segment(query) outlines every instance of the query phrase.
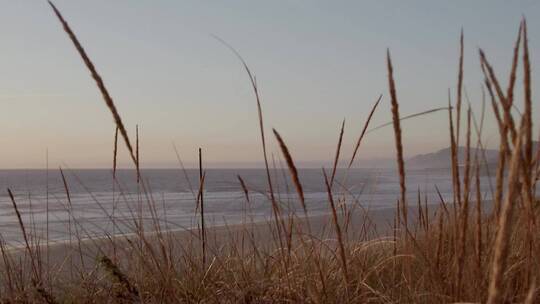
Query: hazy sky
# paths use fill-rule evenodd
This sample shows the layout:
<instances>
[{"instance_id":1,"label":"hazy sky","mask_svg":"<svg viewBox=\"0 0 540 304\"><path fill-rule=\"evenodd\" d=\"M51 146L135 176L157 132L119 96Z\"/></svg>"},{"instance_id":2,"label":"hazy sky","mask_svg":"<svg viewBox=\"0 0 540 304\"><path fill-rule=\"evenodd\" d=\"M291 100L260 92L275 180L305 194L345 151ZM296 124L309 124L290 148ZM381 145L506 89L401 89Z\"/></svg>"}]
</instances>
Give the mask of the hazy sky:
<instances>
[{"instance_id":1,"label":"hazy sky","mask_svg":"<svg viewBox=\"0 0 540 304\"><path fill-rule=\"evenodd\" d=\"M210 35L218 35L239 50L258 77L270 150L277 153L271 127L278 129L289 146L294 158L300 161L328 160L333 157L341 120L346 117L344 152L348 156L374 101L379 94L384 94L382 104L373 118L373 126L391 121L385 65L385 50L389 46L393 59L401 114L405 115L446 105L448 87L455 92L460 28L465 30L465 84L475 110L479 111L481 77L476 49L483 47L505 84L518 24L523 13L528 19L534 87L539 87L538 75L540 39L540 4L536 1L208 1L78 1L56 0L56 4L76 33L104 79L133 138L136 123L140 125L142 164L148 167L162 167L176 164L172 141L188 164L196 160L196 148L203 147L208 166L242 162L257 162L262 159L255 101L246 75L237 59ZM25 168L44 167L47 147L51 166L65 164L71 167L111 167L114 123L91 77L46 2L2 0L0 4L0 105L0 168ZM425 153L448 146L447 113L441 112L403 123L406 155ZM359 158L394 157L393 130L387 128L368 134ZM496 129L489 114L485 139L492 144L497 142ZM120 163L130 165L124 150ZM535 102L535 121L539 121L538 106ZM521 74L517 88L521 89Z\"/></svg>"}]
</instances>

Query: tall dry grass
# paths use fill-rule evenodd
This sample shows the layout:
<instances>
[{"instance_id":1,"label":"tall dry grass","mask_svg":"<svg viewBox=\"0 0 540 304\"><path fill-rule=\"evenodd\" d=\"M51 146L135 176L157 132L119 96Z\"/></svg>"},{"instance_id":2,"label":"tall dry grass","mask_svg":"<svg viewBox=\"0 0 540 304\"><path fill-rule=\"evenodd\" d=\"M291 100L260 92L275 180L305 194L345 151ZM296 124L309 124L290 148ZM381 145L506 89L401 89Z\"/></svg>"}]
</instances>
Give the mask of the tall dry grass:
<instances>
[{"instance_id":1,"label":"tall dry grass","mask_svg":"<svg viewBox=\"0 0 540 304\"><path fill-rule=\"evenodd\" d=\"M117 136L122 136L134 162L140 186L137 195L151 215L149 227L132 210L129 219L117 218L113 207L112 214L95 198L95 202L109 217L117 234L99 238L92 237L72 211L68 177L62 170L70 229L77 239L77 244L52 245L47 249L24 221L17 204L17 196L8 190L24 241L23 249L9 248L0 236L1 261L0 300L7 303L45 302L50 303L237 303L303 302L308 303L441 303L455 302L494 303L538 303L539 243L537 221L539 202L535 195L540 151L533 151L532 86L526 22L522 21L515 46L508 89L504 92L485 53L480 49L480 60L484 81L500 133L500 149L493 203L485 198L480 186L480 176L485 168L479 152L471 155L472 110L467 110L465 135L466 157L462 169L458 161L462 99L464 42L461 34L456 106L448 105L450 138L453 190L453 202L446 202L439 192L440 201L427 203L419 189L417 207L407 204L406 174L400 113L393 64L388 50L386 65L400 189L395 214L387 217L389 229L381 233L375 214L364 209L346 189L346 177L340 184L335 177L343 142L344 122L341 128L330 177L322 171L328 196L329 216L309 218L299 171L296 167L289 149L278 132L273 131L284 157L299 199L290 204L299 204L306 216L301 218L276 193L274 186L278 177L272 177L268 162L261 103L255 78L242 57L232 48L248 74L255 95L268 188L261 191L272 206L273 221L258 223L243 221L242 225L210 228L205 225L204 181L206 174L199 149L199 188L196 194L191 188L200 229L171 232L167 222L162 222L157 214L157 204L139 169L138 139L133 150L117 110L93 64L58 9L51 3L53 10L90 71L114 118L116 127L113 166L113 183L117 191L115 201L128 198L116 176ZM519 63L523 66L523 115L510 111L516 104L514 91ZM380 96L368 115L354 148L348 168L352 166L371 119L380 101ZM251 192L258 192L238 175L239 191L244 192L248 212ZM520 49L523 53L522 60L518 61ZM484 148L480 137L477 146ZM126 234L125 227L129 227L131 234Z\"/></svg>"}]
</instances>

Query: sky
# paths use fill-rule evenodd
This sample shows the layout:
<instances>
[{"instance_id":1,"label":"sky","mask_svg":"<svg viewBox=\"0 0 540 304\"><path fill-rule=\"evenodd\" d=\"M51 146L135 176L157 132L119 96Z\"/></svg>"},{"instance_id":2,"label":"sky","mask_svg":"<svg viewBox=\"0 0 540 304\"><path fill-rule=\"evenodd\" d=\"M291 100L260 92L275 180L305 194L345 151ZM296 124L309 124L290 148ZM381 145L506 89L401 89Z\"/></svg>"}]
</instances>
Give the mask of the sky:
<instances>
[{"instance_id":1,"label":"sky","mask_svg":"<svg viewBox=\"0 0 540 304\"><path fill-rule=\"evenodd\" d=\"M478 58L478 47L483 48L502 81L506 83L514 42L522 15L527 17L533 72L533 87L539 87L536 67L540 65L540 4L536 1L180 1L167 0L155 1L100 0L90 1L56 0L56 4L77 35L106 83L133 141L137 123L140 129L141 162L143 167L174 167L178 165L173 147L173 142L187 166L195 165L198 147L202 147L207 167L257 166L262 160L256 103L248 78L237 58L212 36L218 36L238 50L256 75L260 91L269 151L279 158L279 150L271 132L274 127L280 132L296 161L306 164L331 160L335 152L341 121L346 119L343 155L348 158L376 97L383 93L381 104L372 120L372 127L391 121L385 55L388 47L392 56L401 116L447 105L447 90L456 91L460 29L465 32L465 87L474 111L480 116L482 79ZM48 160L49 167L66 166L72 168L111 168L114 122L86 68L46 2L34 0L22 1L0 0L0 131L0 168L43 168ZM448 115L446 111L402 122L405 156L431 152L448 146ZM369 134L362 143L359 159L391 158L396 154L392 128L384 128ZM496 147L498 134L492 116L488 110L484 139L488 146ZM119 164L124 167L132 166L121 144ZM538 104L535 100L534 121L539 121ZM522 78L520 74L516 88L521 89Z\"/></svg>"}]
</instances>

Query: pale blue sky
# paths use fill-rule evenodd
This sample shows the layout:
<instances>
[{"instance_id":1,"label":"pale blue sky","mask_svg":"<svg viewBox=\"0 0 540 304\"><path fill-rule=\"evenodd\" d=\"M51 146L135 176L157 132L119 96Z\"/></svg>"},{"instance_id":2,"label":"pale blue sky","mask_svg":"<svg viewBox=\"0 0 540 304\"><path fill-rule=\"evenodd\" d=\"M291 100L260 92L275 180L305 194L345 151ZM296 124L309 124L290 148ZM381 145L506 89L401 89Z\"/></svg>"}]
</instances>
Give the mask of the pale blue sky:
<instances>
[{"instance_id":1,"label":"pale blue sky","mask_svg":"<svg viewBox=\"0 0 540 304\"><path fill-rule=\"evenodd\" d=\"M465 29L465 83L475 110L479 110L481 77L476 48L483 47L504 82L509 68L512 47L522 13L528 18L534 87L539 87L536 72L540 44L540 4L536 1L173 1L78 1L56 0L56 4L76 33L103 77L126 124L134 135L135 124L141 125L141 162L150 168L176 164L171 142L175 142L187 163L195 160L197 147L202 146L210 166L230 162L258 162L261 156L255 101L246 75L237 59L210 35L218 35L239 50L255 73L260 87L268 136L272 126L280 131L298 161L314 161L332 159L341 120L347 118L344 154L348 155L373 102L380 93L384 94L383 103L374 117L373 126L390 120L384 52L388 46L392 52L401 113L405 115L446 105L447 87L455 91L460 28ZM44 167L46 147L53 167L63 162L72 167L110 167L114 124L88 72L45 1L4 1L0 2L0 92L1 168ZM403 123L406 155L425 153L448 146L447 112ZM394 149L392 131L388 129L369 134L360 153L360 158L393 157ZM488 128L485 139L490 143L497 143L496 129ZM271 151L277 152L274 139L269 137ZM130 160L123 153L121 163L128 165ZM535 102L534 119L538 121L538 108ZM494 126L489 115L488 126Z\"/></svg>"}]
</instances>

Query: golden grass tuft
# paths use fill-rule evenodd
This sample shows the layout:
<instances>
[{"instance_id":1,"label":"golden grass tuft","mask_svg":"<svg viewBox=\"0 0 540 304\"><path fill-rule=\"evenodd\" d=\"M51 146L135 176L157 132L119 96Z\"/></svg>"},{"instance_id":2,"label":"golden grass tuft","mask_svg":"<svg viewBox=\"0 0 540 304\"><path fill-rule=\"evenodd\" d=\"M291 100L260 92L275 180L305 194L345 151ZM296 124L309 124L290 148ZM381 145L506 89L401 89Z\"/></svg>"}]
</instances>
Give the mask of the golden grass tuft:
<instances>
[{"instance_id":1,"label":"golden grass tuft","mask_svg":"<svg viewBox=\"0 0 540 304\"><path fill-rule=\"evenodd\" d=\"M463 181L459 177L460 167L458 156L464 70L463 31L460 38L457 103L457 120L453 118L450 96L448 106L404 117L400 115L390 51L387 51L386 65L400 189L395 213L378 222L375 211L366 210L359 198L350 193L345 182L339 184L335 179L344 138L344 120L341 126L330 177L323 168L322 175L328 202L328 214L320 217L309 217L299 171L281 135L274 128L273 132L285 161L306 217L300 220L289 203L282 200L278 173L272 179L268 162L261 102L255 77L237 51L221 40L238 57L247 73L255 94L266 177L265 189L251 189L241 176L237 177L250 210L256 193L260 193L272 207L272 220L259 223L246 223L247 210L243 210L241 225L210 228L205 223L204 181L207 173L203 167L202 152L199 148L199 188L197 194L191 187L187 172L183 171L194 197L196 220L200 219L201 227L185 230L183 234L171 231L170 223L157 215L157 202L141 177L138 135L135 150L131 145L117 110L101 78L69 26L55 6L49 2L93 77L116 123L113 157L113 185L118 191L115 200L129 200L116 175L117 140L119 133L124 139L137 169L139 207L146 202L152 223L153 231L143 230L142 213L131 212L127 219L112 216L95 196L95 204L108 216L116 230L121 225L129 228L132 234L117 234L98 239L86 230L72 211L70 190L64 171L59 169L63 181L70 231L78 241L65 247L66 260L53 266L43 257L42 242L32 225L27 226L13 192L8 192L24 245L21 249L8 248L0 231L0 302L4 303L103 303L298 303L534 303L538 302L539 246L536 219L540 212L540 202L535 194L540 158L540 150L533 152L532 88L526 20L521 21L512 59L508 89L504 92L484 52L480 50L480 63L499 133L499 157L493 203L481 192L481 176L489 164L482 163L478 149L483 147L479 137L474 158L471 154L471 130L473 113L468 106L465 139L466 158L463 167ZM453 190L453 203L450 207L435 185L440 200L422 204L422 194L419 189L417 207L408 207L401 120L441 110L448 110ZM514 93L520 48L523 50L523 115L513 114ZM380 96L373 106L357 140L347 170L351 168L374 112L380 101ZM320 221L320 229L302 229L316 220ZM476 132L480 138L482 126Z\"/></svg>"}]
</instances>

